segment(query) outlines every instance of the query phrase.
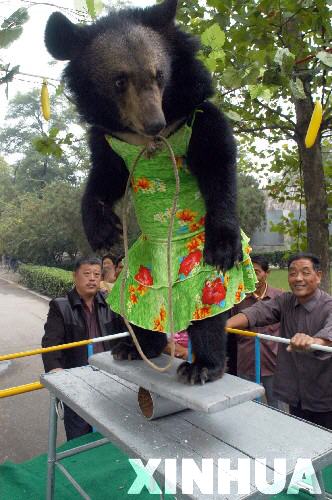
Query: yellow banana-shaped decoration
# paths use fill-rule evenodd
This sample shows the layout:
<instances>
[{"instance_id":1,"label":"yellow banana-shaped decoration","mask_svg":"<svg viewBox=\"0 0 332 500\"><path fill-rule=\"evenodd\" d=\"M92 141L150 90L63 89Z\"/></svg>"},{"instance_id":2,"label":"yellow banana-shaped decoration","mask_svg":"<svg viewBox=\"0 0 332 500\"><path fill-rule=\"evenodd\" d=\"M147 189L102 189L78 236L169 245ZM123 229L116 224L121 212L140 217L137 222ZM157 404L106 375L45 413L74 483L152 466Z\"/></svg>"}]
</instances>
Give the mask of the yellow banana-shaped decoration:
<instances>
[{"instance_id":1,"label":"yellow banana-shaped decoration","mask_svg":"<svg viewBox=\"0 0 332 500\"><path fill-rule=\"evenodd\" d=\"M46 80L43 80L42 88L41 93L41 107L43 116L45 120L49 120L51 115L50 107L50 103L48 89Z\"/></svg>"},{"instance_id":2,"label":"yellow banana-shaped decoration","mask_svg":"<svg viewBox=\"0 0 332 500\"><path fill-rule=\"evenodd\" d=\"M310 148L313 146L315 142L321 125L323 113L322 108L321 102L318 100L316 100L314 108L308 128L305 139L305 144L306 148Z\"/></svg>"}]
</instances>

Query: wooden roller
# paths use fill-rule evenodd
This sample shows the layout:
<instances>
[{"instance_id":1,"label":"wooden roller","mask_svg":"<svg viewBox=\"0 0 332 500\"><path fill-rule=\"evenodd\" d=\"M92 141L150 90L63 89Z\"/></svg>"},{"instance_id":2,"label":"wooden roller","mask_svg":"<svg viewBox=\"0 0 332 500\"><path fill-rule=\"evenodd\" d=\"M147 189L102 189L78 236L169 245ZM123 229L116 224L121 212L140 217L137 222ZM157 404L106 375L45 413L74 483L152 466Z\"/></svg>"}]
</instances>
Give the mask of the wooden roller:
<instances>
[{"instance_id":1,"label":"wooden roller","mask_svg":"<svg viewBox=\"0 0 332 500\"><path fill-rule=\"evenodd\" d=\"M152 420L161 417L173 414L187 409L186 407L152 392L149 391L139 386L138 397L138 404L140 409L142 413L148 420Z\"/></svg>"}]
</instances>

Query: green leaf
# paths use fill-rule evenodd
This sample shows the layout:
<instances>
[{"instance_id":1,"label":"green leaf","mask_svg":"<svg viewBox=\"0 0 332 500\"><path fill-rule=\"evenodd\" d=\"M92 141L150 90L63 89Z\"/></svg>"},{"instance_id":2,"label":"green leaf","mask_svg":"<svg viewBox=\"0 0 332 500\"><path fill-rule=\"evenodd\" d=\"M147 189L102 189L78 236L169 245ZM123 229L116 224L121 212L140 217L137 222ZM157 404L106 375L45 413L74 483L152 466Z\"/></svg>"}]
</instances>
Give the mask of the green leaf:
<instances>
[{"instance_id":1,"label":"green leaf","mask_svg":"<svg viewBox=\"0 0 332 500\"><path fill-rule=\"evenodd\" d=\"M18 38L21 34L23 30L22 26L29 18L27 8L19 8L9 17L5 19L1 25L0 36L0 48L5 48Z\"/></svg>"},{"instance_id":2,"label":"green leaf","mask_svg":"<svg viewBox=\"0 0 332 500\"><path fill-rule=\"evenodd\" d=\"M62 95L64 90L64 85L65 84L61 83L56 87L55 96L58 97L60 95Z\"/></svg>"},{"instance_id":3,"label":"green leaf","mask_svg":"<svg viewBox=\"0 0 332 500\"><path fill-rule=\"evenodd\" d=\"M72 144L73 137L74 137L72 133L68 133L65 138L62 142L62 143L70 145Z\"/></svg>"},{"instance_id":4,"label":"green leaf","mask_svg":"<svg viewBox=\"0 0 332 500\"><path fill-rule=\"evenodd\" d=\"M238 122L242 121L242 118L237 112L230 110L226 112L224 110L224 113L230 120Z\"/></svg>"},{"instance_id":5,"label":"green leaf","mask_svg":"<svg viewBox=\"0 0 332 500\"><path fill-rule=\"evenodd\" d=\"M207 4L210 6L220 10L222 6L220 0L207 0Z\"/></svg>"},{"instance_id":6,"label":"green leaf","mask_svg":"<svg viewBox=\"0 0 332 500\"><path fill-rule=\"evenodd\" d=\"M7 47L13 42L21 35L23 31L23 27L17 27L10 29L11 28L0 30L0 48L5 48Z\"/></svg>"},{"instance_id":7,"label":"green leaf","mask_svg":"<svg viewBox=\"0 0 332 500\"><path fill-rule=\"evenodd\" d=\"M95 6L94 4L95 10L96 15L100 14L103 8L104 7L103 2L102 0L95 0Z\"/></svg>"},{"instance_id":8,"label":"green leaf","mask_svg":"<svg viewBox=\"0 0 332 500\"><path fill-rule=\"evenodd\" d=\"M279 46L276 53L274 58L274 62L278 64L281 68L283 73L287 75L290 75L293 69L294 62L295 58L295 55L290 52L288 48L280 48Z\"/></svg>"},{"instance_id":9,"label":"green leaf","mask_svg":"<svg viewBox=\"0 0 332 500\"><path fill-rule=\"evenodd\" d=\"M221 78L223 84L228 88L236 88L240 86L241 86L241 76L238 70L237 70L233 68L227 68L224 72Z\"/></svg>"},{"instance_id":10,"label":"green leaf","mask_svg":"<svg viewBox=\"0 0 332 500\"><path fill-rule=\"evenodd\" d=\"M262 84L257 84L259 85L249 85L248 87L251 99L260 98L261 98L265 101L269 102L273 94L272 90L268 87Z\"/></svg>"},{"instance_id":11,"label":"green leaf","mask_svg":"<svg viewBox=\"0 0 332 500\"><path fill-rule=\"evenodd\" d=\"M204 31L201 36L201 40L203 45L210 47L214 50L220 49L224 45L225 41L225 34L221 29L219 25L215 23Z\"/></svg>"},{"instance_id":12,"label":"green leaf","mask_svg":"<svg viewBox=\"0 0 332 500\"><path fill-rule=\"evenodd\" d=\"M270 68L265 71L263 77L263 84L267 85L271 84L276 85L282 85L282 79L279 67L273 67L275 68Z\"/></svg>"},{"instance_id":13,"label":"green leaf","mask_svg":"<svg viewBox=\"0 0 332 500\"><path fill-rule=\"evenodd\" d=\"M3 68L2 71L6 71L6 74L1 78L0 79L0 84L8 83L8 82L12 81L16 73L17 74L19 71L19 65L17 65L8 71L8 68Z\"/></svg>"},{"instance_id":14,"label":"green leaf","mask_svg":"<svg viewBox=\"0 0 332 500\"><path fill-rule=\"evenodd\" d=\"M1 26L1 28L6 29L10 29L21 26L29 19L28 12L26 8L22 7L22 8L17 9L10 17L4 20Z\"/></svg>"},{"instance_id":15,"label":"green leaf","mask_svg":"<svg viewBox=\"0 0 332 500\"><path fill-rule=\"evenodd\" d=\"M206 66L210 72L214 72L215 71L217 66L217 62L213 54L210 54L206 59L205 57L204 62Z\"/></svg>"},{"instance_id":16,"label":"green leaf","mask_svg":"<svg viewBox=\"0 0 332 500\"><path fill-rule=\"evenodd\" d=\"M59 132L59 129L56 127L52 127L49 132L49 137L53 139L54 138L56 137Z\"/></svg>"},{"instance_id":17,"label":"green leaf","mask_svg":"<svg viewBox=\"0 0 332 500\"><path fill-rule=\"evenodd\" d=\"M302 81L298 78L295 79L297 80L290 80L290 86L291 92L295 99L306 99L306 95L304 89Z\"/></svg>"},{"instance_id":18,"label":"green leaf","mask_svg":"<svg viewBox=\"0 0 332 500\"><path fill-rule=\"evenodd\" d=\"M46 139L45 141L45 138L37 137L39 138L35 138L32 142L36 150L37 151L42 154L45 155L51 154L50 153L50 148L48 143Z\"/></svg>"},{"instance_id":19,"label":"green leaf","mask_svg":"<svg viewBox=\"0 0 332 500\"><path fill-rule=\"evenodd\" d=\"M332 54L325 51L321 51L317 53L317 58L324 64L329 67L332 67Z\"/></svg>"},{"instance_id":20,"label":"green leaf","mask_svg":"<svg viewBox=\"0 0 332 500\"><path fill-rule=\"evenodd\" d=\"M95 0L85 0L87 9L89 14L92 18L95 18L96 16L94 1Z\"/></svg>"},{"instance_id":21,"label":"green leaf","mask_svg":"<svg viewBox=\"0 0 332 500\"><path fill-rule=\"evenodd\" d=\"M243 81L247 84L256 84L258 79L260 76L260 70L258 66L254 66L252 67L247 69L245 73L245 77Z\"/></svg>"}]
</instances>

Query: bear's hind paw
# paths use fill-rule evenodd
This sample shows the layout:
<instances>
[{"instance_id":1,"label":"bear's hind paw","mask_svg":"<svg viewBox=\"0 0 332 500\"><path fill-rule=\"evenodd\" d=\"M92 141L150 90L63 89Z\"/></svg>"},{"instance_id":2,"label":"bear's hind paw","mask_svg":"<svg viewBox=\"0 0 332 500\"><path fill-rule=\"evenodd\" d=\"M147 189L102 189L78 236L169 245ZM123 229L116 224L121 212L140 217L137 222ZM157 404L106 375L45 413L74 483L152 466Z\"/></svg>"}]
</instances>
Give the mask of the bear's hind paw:
<instances>
[{"instance_id":1,"label":"bear's hind paw","mask_svg":"<svg viewBox=\"0 0 332 500\"><path fill-rule=\"evenodd\" d=\"M122 361L123 360L130 360L128 361L134 360L141 359L141 357L138 352L135 346L131 344L121 342L115 346L112 350L113 359Z\"/></svg>"},{"instance_id":2,"label":"bear's hind paw","mask_svg":"<svg viewBox=\"0 0 332 500\"><path fill-rule=\"evenodd\" d=\"M181 382L192 385L199 383L203 385L208 381L212 381L218 379L222 377L224 373L224 368L220 366L211 367L209 368L205 366L201 363L196 362L191 364L186 361L179 366L177 370L178 378Z\"/></svg>"}]
</instances>

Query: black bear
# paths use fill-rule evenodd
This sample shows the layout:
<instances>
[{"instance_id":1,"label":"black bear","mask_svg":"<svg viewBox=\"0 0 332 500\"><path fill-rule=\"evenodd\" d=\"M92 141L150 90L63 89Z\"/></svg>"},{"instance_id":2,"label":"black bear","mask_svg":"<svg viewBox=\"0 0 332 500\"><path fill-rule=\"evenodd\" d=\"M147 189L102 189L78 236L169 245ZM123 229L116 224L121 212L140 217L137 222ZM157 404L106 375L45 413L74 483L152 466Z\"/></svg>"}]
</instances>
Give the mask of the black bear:
<instances>
[{"instance_id":1,"label":"black bear","mask_svg":"<svg viewBox=\"0 0 332 500\"><path fill-rule=\"evenodd\" d=\"M81 116L90 126L91 169L82 203L82 217L88 241L94 250L111 247L121 234L121 222L113 210L114 203L124 195L130 169L142 146L146 146L146 152L139 161L130 183L142 235L130 250L125 295L126 315L133 327L145 354L151 358L159 355L166 344L166 335L170 330L167 271L167 234L175 188L174 173L168 152L159 136L165 136L173 148L180 180L180 192L175 216L171 250L173 317L174 331L187 330L191 341L195 362L181 364L178 370L180 380L191 384L220 378L224 372L226 345L224 328L228 310L248 292L255 290L255 279L249 256L248 239L240 231L237 215L236 170L236 146L231 130L224 116L208 99L213 93L210 74L196 57L199 45L196 38L180 30L175 23L177 0L165 0L160 4L142 9L134 8L111 12L91 25L75 25L60 13L53 13L47 23L45 38L47 48L54 58L69 61L64 72L65 83L72 93ZM120 341L111 352L116 359L136 359L140 356L131 341ZM120 313L119 295L120 279L109 297L111 308Z\"/></svg>"}]
</instances>

